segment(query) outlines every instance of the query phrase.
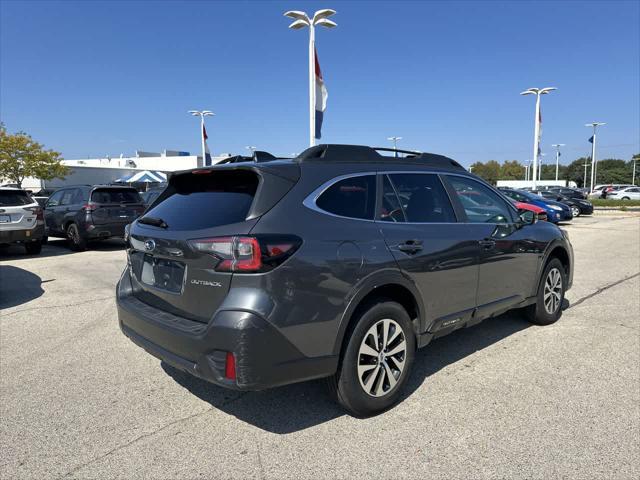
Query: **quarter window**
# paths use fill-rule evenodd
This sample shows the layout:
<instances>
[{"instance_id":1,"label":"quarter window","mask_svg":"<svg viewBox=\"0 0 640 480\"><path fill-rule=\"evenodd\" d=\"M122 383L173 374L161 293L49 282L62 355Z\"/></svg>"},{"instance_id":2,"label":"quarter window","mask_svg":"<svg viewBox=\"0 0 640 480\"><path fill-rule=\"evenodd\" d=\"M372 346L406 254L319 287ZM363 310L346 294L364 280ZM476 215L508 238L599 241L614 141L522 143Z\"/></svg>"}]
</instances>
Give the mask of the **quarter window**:
<instances>
[{"instance_id":1,"label":"quarter window","mask_svg":"<svg viewBox=\"0 0 640 480\"><path fill-rule=\"evenodd\" d=\"M380 220L393 221L406 221L412 223L451 223L456 221L455 215L447 194L438 176L434 174L395 174L385 175L385 186L383 204L383 209L380 216ZM391 184L397 195L395 204L388 200L393 198L388 191Z\"/></svg>"},{"instance_id":2,"label":"quarter window","mask_svg":"<svg viewBox=\"0 0 640 480\"><path fill-rule=\"evenodd\" d=\"M455 176L448 176L449 181L462 205L467 217L468 221L472 223L510 223L512 219L510 210L500 196L487 187L476 181L468 178Z\"/></svg>"},{"instance_id":3,"label":"quarter window","mask_svg":"<svg viewBox=\"0 0 640 480\"><path fill-rule=\"evenodd\" d=\"M376 180L374 175L363 175L344 179L337 182L330 187L317 199L316 204L320 209L332 214L344 217L373 220L375 208L376 194Z\"/></svg>"}]
</instances>

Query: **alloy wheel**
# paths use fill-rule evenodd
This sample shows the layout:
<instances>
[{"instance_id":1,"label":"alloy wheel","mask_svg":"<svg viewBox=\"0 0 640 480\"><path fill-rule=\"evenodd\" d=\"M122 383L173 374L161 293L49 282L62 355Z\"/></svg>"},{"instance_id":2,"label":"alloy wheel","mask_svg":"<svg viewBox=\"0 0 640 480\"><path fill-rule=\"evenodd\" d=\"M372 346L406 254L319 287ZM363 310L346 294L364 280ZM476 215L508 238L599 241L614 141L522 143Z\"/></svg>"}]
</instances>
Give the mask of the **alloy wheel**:
<instances>
[{"instance_id":1,"label":"alloy wheel","mask_svg":"<svg viewBox=\"0 0 640 480\"><path fill-rule=\"evenodd\" d=\"M79 234L78 230L76 226L72 224L73 225L70 225L68 229L68 233L69 237L73 244L77 245L79 242Z\"/></svg>"},{"instance_id":2,"label":"alloy wheel","mask_svg":"<svg viewBox=\"0 0 640 480\"><path fill-rule=\"evenodd\" d=\"M404 370L407 351L407 343L403 330L397 322L391 319L382 319L374 324L363 337L358 354L357 368L360 385L368 395L375 397L381 397L391 392L397 384Z\"/></svg>"},{"instance_id":3,"label":"alloy wheel","mask_svg":"<svg viewBox=\"0 0 640 480\"><path fill-rule=\"evenodd\" d=\"M571 206L572 214L574 217L578 217L580 214L580 209L576 206Z\"/></svg>"},{"instance_id":4,"label":"alloy wheel","mask_svg":"<svg viewBox=\"0 0 640 480\"><path fill-rule=\"evenodd\" d=\"M552 315L559 309L562 296L563 283L560 271L556 268L552 268L549 272L545 281L544 292L544 306L547 313Z\"/></svg>"}]
</instances>

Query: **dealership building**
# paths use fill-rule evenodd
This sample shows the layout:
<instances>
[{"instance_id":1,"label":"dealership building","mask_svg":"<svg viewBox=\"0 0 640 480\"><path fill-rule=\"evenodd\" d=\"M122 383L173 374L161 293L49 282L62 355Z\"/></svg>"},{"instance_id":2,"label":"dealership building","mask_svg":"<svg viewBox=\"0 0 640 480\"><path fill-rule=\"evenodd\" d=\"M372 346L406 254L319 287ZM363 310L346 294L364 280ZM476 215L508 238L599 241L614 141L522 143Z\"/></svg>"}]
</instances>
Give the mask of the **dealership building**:
<instances>
[{"instance_id":1,"label":"dealership building","mask_svg":"<svg viewBox=\"0 0 640 480\"><path fill-rule=\"evenodd\" d=\"M167 174L172 172L186 169L202 167L204 163L201 155L192 155L187 151L165 150L161 153L143 151L137 150L135 156L127 157L121 155L117 157L92 158L63 160L60 162L71 170L64 179L55 179L47 181L34 178L27 178L23 183L23 188L31 190L35 192L44 189L50 190L72 185L90 185L120 183L127 183L131 179L136 182L159 183L155 180L165 180ZM213 165L230 156L230 154L224 154L212 158Z\"/></svg>"}]
</instances>

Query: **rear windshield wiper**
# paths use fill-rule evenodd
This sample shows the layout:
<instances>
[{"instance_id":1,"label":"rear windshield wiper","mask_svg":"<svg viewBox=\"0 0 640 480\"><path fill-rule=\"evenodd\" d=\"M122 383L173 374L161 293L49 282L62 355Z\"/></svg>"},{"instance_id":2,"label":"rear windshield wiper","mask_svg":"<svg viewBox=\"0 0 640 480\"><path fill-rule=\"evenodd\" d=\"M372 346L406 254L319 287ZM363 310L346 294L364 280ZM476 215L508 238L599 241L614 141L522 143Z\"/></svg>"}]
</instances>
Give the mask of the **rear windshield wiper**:
<instances>
[{"instance_id":1,"label":"rear windshield wiper","mask_svg":"<svg viewBox=\"0 0 640 480\"><path fill-rule=\"evenodd\" d=\"M138 218L138 223L150 225L159 227L164 229L168 228L168 224L163 220L160 218L146 216L139 219Z\"/></svg>"}]
</instances>

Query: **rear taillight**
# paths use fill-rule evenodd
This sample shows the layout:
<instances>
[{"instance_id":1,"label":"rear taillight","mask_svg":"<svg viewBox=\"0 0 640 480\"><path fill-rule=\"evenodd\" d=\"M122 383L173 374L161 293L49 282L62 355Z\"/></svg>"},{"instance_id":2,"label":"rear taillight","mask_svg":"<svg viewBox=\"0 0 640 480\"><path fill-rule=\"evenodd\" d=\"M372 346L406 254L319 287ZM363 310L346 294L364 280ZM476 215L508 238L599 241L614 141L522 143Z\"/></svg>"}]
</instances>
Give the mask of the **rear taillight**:
<instances>
[{"instance_id":1,"label":"rear taillight","mask_svg":"<svg viewBox=\"0 0 640 480\"><path fill-rule=\"evenodd\" d=\"M82 209L86 212L90 213L96 210L97 207L94 204L88 203L84 205L83 205Z\"/></svg>"},{"instance_id":2,"label":"rear taillight","mask_svg":"<svg viewBox=\"0 0 640 480\"><path fill-rule=\"evenodd\" d=\"M44 215L42 207L38 206L33 206L35 207L26 207L25 210L29 211L36 214L36 221L39 222L44 222Z\"/></svg>"},{"instance_id":3,"label":"rear taillight","mask_svg":"<svg viewBox=\"0 0 640 480\"><path fill-rule=\"evenodd\" d=\"M298 237L285 235L269 235L265 236L240 236L218 237L190 240L189 243L192 248L200 252L210 254L219 260L215 267L215 271L226 272L233 272L252 273L269 271L282 263L294 253L302 242Z\"/></svg>"}]
</instances>

